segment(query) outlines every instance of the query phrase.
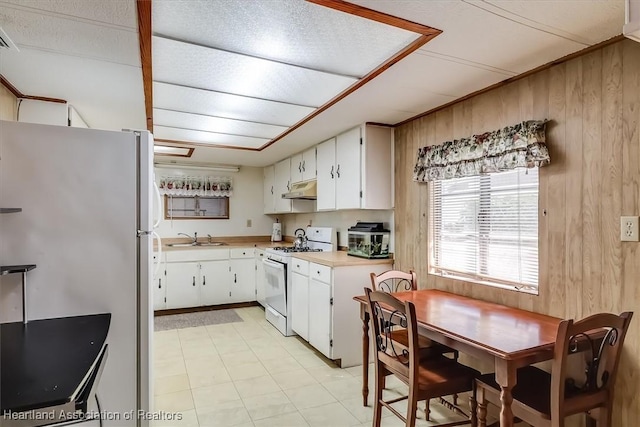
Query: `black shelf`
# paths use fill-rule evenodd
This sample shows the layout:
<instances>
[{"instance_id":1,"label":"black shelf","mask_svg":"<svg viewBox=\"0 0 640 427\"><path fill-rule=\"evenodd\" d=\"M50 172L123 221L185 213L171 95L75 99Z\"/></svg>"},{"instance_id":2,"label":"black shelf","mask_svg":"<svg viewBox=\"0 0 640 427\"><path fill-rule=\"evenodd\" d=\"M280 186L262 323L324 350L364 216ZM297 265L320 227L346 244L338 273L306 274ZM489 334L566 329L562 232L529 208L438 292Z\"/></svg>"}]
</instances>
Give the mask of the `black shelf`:
<instances>
[{"instance_id":1,"label":"black shelf","mask_svg":"<svg viewBox=\"0 0 640 427\"><path fill-rule=\"evenodd\" d=\"M14 213L21 212L22 210L22 208L0 208L0 214L9 213Z\"/></svg>"},{"instance_id":2,"label":"black shelf","mask_svg":"<svg viewBox=\"0 0 640 427\"><path fill-rule=\"evenodd\" d=\"M25 273L32 270L36 268L36 265L15 265L13 266L0 266L0 275L4 275L18 273Z\"/></svg>"},{"instance_id":3,"label":"black shelf","mask_svg":"<svg viewBox=\"0 0 640 427\"><path fill-rule=\"evenodd\" d=\"M31 321L26 326L21 322L0 324L1 337L0 342L0 384L2 391L0 398L0 421L5 411L18 412L50 408L70 402L74 396L84 397L86 393L77 393L87 386L92 387L95 376L92 370L98 358L104 358L103 351L110 324L111 313L38 320Z\"/></svg>"}]
</instances>

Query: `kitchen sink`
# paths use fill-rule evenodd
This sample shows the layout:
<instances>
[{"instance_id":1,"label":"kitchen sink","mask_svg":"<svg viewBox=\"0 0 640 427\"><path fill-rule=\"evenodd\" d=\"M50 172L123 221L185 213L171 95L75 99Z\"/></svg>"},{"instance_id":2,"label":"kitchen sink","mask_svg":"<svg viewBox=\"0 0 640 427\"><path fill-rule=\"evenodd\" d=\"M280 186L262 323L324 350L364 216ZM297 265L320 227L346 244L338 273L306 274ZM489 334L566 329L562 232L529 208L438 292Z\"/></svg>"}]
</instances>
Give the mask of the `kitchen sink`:
<instances>
[{"instance_id":1,"label":"kitchen sink","mask_svg":"<svg viewBox=\"0 0 640 427\"><path fill-rule=\"evenodd\" d=\"M197 244L195 243L170 243L166 245L169 247L188 247L197 246Z\"/></svg>"},{"instance_id":2,"label":"kitchen sink","mask_svg":"<svg viewBox=\"0 0 640 427\"><path fill-rule=\"evenodd\" d=\"M220 246L227 245L226 243L222 242L199 242L195 243L170 243L166 245L169 247L188 247L207 246Z\"/></svg>"}]
</instances>

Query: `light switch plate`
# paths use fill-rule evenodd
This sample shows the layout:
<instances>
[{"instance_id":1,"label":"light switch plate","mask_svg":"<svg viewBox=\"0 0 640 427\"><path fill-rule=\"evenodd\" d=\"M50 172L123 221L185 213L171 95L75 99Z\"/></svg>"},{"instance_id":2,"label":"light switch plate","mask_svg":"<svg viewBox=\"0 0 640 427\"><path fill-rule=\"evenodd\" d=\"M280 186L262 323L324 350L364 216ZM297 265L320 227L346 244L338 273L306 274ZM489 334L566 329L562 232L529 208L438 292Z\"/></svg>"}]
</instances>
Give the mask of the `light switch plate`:
<instances>
[{"instance_id":1,"label":"light switch plate","mask_svg":"<svg viewBox=\"0 0 640 427\"><path fill-rule=\"evenodd\" d=\"M635 242L640 241L639 236L639 216L622 216L620 222L620 235L621 241L630 241Z\"/></svg>"}]
</instances>

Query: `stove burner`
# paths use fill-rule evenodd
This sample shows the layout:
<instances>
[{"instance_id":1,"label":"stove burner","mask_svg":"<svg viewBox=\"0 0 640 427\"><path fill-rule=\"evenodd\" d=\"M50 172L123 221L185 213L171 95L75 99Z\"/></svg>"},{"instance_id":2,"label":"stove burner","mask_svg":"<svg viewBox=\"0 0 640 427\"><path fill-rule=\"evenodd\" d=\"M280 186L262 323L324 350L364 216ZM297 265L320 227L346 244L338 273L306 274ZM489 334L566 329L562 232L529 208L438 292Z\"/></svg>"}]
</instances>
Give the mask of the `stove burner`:
<instances>
[{"instance_id":1,"label":"stove burner","mask_svg":"<svg viewBox=\"0 0 640 427\"><path fill-rule=\"evenodd\" d=\"M314 249L307 247L302 248L288 247L273 247L272 249L286 253L305 252L321 252L324 250L320 249Z\"/></svg>"}]
</instances>

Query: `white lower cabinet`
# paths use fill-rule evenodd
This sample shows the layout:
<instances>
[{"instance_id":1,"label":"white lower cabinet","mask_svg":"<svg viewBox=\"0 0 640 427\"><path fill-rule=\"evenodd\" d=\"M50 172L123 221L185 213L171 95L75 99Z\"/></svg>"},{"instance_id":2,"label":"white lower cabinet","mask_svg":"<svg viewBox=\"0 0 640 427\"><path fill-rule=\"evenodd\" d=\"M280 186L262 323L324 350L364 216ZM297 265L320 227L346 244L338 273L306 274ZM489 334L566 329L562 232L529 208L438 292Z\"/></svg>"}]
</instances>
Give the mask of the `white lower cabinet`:
<instances>
[{"instance_id":1,"label":"white lower cabinet","mask_svg":"<svg viewBox=\"0 0 640 427\"><path fill-rule=\"evenodd\" d=\"M200 285L199 281L200 265L198 262L182 262L176 263L168 262L166 265L166 280L167 284L166 295L166 309L181 308L186 308L200 306Z\"/></svg>"},{"instance_id":2,"label":"white lower cabinet","mask_svg":"<svg viewBox=\"0 0 640 427\"><path fill-rule=\"evenodd\" d=\"M201 296L200 304L205 306L212 305L223 304L231 302L230 293L230 264L228 260L222 260L220 261L206 261L200 263L200 282Z\"/></svg>"},{"instance_id":3,"label":"white lower cabinet","mask_svg":"<svg viewBox=\"0 0 640 427\"><path fill-rule=\"evenodd\" d=\"M309 281L309 306L308 310L309 316L309 343L327 357L332 358L332 314L331 285L328 283L324 283L312 277Z\"/></svg>"},{"instance_id":4,"label":"white lower cabinet","mask_svg":"<svg viewBox=\"0 0 640 427\"><path fill-rule=\"evenodd\" d=\"M241 259L230 259L231 275L231 287L230 285L231 298L230 302L236 303L241 302L255 301L256 299L255 285L256 281L255 270L255 261L252 254L251 258Z\"/></svg>"},{"instance_id":5,"label":"white lower cabinet","mask_svg":"<svg viewBox=\"0 0 640 427\"><path fill-rule=\"evenodd\" d=\"M291 265L293 277L292 286L292 329L329 359L340 361L340 366L344 368L361 364L362 360L361 345L362 327L359 304L353 300L353 296L364 295L364 287L370 287L370 273L379 274L392 268L392 261L372 264L332 267L292 257Z\"/></svg>"},{"instance_id":6,"label":"white lower cabinet","mask_svg":"<svg viewBox=\"0 0 640 427\"><path fill-rule=\"evenodd\" d=\"M153 283L154 289L154 309L158 310L227 304L230 303L256 301L256 263L254 253L254 248L234 248L232 249L209 249L169 252L166 256L166 262Z\"/></svg>"},{"instance_id":7,"label":"white lower cabinet","mask_svg":"<svg viewBox=\"0 0 640 427\"><path fill-rule=\"evenodd\" d=\"M291 297L292 311L292 327L293 331L309 342L309 280L308 276L297 272L292 272L292 293Z\"/></svg>"}]
</instances>

